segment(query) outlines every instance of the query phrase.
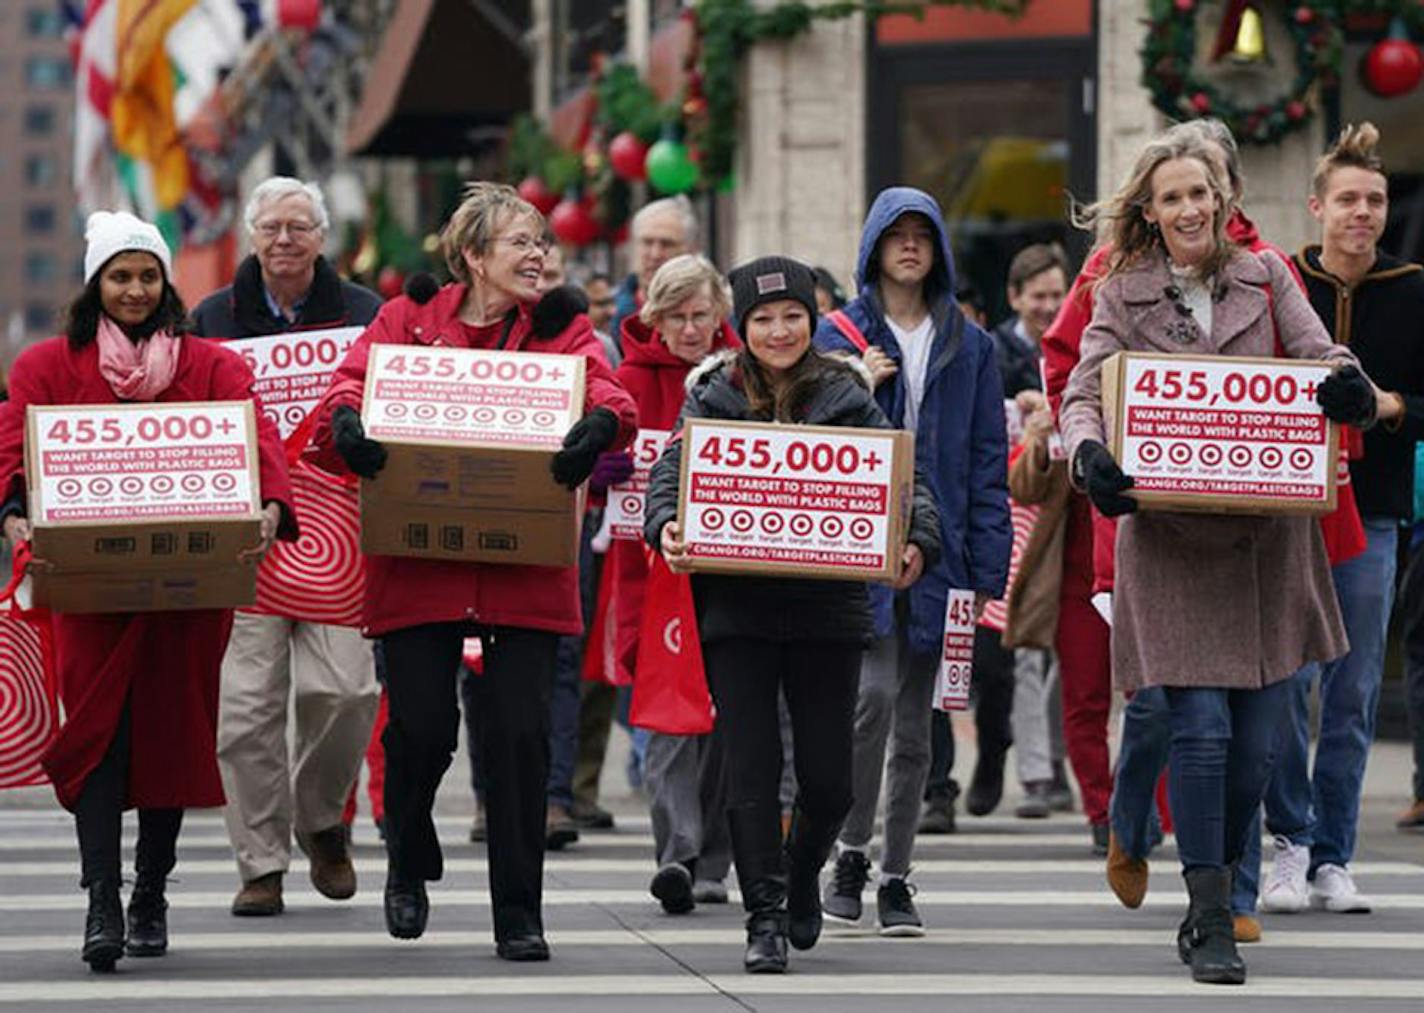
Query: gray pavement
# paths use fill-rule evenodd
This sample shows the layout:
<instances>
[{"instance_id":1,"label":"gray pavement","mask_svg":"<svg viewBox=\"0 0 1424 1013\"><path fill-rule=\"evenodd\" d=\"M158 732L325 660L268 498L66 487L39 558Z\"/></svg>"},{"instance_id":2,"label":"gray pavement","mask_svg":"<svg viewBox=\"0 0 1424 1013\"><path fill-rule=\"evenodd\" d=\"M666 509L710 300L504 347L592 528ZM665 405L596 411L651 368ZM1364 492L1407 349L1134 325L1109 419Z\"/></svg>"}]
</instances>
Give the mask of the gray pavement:
<instances>
[{"instance_id":1,"label":"gray pavement","mask_svg":"<svg viewBox=\"0 0 1424 1013\"><path fill-rule=\"evenodd\" d=\"M288 879L288 913L277 919L235 919L226 912L237 880L220 818L213 812L189 814L171 892L172 951L162 960L122 960L116 975L90 975L76 954L84 910L70 821L45 790L0 793L0 1010L239 1011L315 1010L490 1011L783 1011L791 1013L868 1010L1102 1011L1248 1009L1252 1010L1424 1010L1424 836L1397 833L1391 824L1408 786L1408 756L1402 745L1378 744L1369 775L1357 878L1378 903L1372 916L1266 916L1264 942L1245 949L1252 980L1242 989L1194 986L1171 946L1184 901L1170 845L1155 856L1148 902L1135 913L1120 908L1107 890L1080 816L1033 822L1012 819L1013 792L994 817L961 819L959 835L920 839L914 877L929 933L923 940L882 940L871 928L829 929L815 951L792 954L792 974L758 978L741 973L741 915L735 906L704 906L686 917L666 917L645 890L653 869L647 816L640 800L622 787L622 748L610 755L604 792L620 817L616 831L590 834L546 863L546 923L555 958L547 965L509 965L493 957L483 849L465 840L471 806L465 769L457 762L441 792L441 829L447 857L446 879L432 889L432 918L425 939L403 944L385 935L380 902L384 855L364 815L355 833L361 891L351 903L326 902L310 889L300 857ZM956 724L963 744L961 775L972 765L972 725Z\"/></svg>"}]
</instances>

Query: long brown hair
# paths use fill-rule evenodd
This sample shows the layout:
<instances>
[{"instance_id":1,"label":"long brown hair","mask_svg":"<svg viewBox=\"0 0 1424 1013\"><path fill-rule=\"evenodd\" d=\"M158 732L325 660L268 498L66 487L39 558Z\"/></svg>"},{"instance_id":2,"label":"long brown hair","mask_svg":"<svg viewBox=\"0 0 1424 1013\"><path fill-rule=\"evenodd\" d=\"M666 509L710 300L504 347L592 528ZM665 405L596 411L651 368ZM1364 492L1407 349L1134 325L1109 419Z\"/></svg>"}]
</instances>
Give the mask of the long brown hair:
<instances>
[{"instance_id":1,"label":"long brown hair","mask_svg":"<svg viewBox=\"0 0 1424 1013\"><path fill-rule=\"evenodd\" d=\"M738 353L735 362L736 375L739 379L753 418L767 421L794 422L799 420L816 389L834 366L834 362L811 348L793 365L783 372L779 378L773 378L745 345Z\"/></svg>"}]
</instances>

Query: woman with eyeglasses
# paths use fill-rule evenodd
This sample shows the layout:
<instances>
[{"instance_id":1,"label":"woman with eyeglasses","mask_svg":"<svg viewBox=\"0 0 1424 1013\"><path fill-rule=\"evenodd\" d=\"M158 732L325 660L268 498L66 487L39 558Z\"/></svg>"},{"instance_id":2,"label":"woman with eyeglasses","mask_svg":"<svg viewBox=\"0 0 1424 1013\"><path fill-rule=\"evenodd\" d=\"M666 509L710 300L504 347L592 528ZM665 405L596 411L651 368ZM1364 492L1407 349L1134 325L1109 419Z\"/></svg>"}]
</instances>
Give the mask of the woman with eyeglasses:
<instances>
[{"instance_id":1,"label":"woman with eyeglasses","mask_svg":"<svg viewBox=\"0 0 1424 1013\"><path fill-rule=\"evenodd\" d=\"M384 904L387 928L395 938L418 938L425 930L429 906L425 883L442 878L442 856L431 811L438 786L457 745L456 675L467 635L481 638L485 670L474 686L477 761L484 782L493 924L499 957L517 962L549 959L540 913L549 755L549 705L560 635L581 632L577 568L437 561L402 557L370 556L363 618L367 635L379 639L384 653L390 721L382 739L386 748L385 824L388 865ZM364 433L359 413L372 344L396 344L538 352L584 357L584 415L570 430L552 464L553 479L573 490L588 478L600 453L628 445L635 431L635 404L612 375L585 314L582 298L561 287L539 296L547 245L544 217L509 186L476 181L443 229L442 249L454 281L438 289L428 277L388 304L352 348L315 413L314 442L324 465L373 479L385 464L387 450Z\"/></svg>"}]
</instances>

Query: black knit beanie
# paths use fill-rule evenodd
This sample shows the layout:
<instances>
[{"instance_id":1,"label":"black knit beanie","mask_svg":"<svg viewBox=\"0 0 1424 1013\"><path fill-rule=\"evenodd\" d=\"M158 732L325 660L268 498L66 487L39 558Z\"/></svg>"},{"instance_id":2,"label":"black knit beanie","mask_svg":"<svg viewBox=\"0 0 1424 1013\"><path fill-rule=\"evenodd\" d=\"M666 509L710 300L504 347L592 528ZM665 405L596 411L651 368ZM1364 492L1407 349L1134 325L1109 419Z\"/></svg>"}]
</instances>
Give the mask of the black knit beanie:
<instances>
[{"instance_id":1,"label":"black knit beanie","mask_svg":"<svg viewBox=\"0 0 1424 1013\"><path fill-rule=\"evenodd\" d=\"M788 299L802 303L809 313L811 330L816 331L817 311L814 273L809 266L793 258L782 256L765 256L734 268L729 275L733 298L733 315L738 330L744 340L746 336L745 320L754 308L763 303Z\"/></svg>"}]
</instances>

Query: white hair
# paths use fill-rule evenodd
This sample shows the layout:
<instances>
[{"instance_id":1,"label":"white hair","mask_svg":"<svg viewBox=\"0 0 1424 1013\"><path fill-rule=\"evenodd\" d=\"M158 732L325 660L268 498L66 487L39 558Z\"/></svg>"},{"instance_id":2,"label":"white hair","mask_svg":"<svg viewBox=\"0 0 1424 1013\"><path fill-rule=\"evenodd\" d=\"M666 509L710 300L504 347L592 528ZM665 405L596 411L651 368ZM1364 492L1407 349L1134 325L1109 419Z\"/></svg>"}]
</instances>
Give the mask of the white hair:
<instances>
[{"instance_id":1,"label":"white hair","mask_svg":"<svg viewBox=\"0 0 1424 1013\"><path fill-rule=\"evenodd\" d=\"M655 200L643 206L631 219L631 233L635 238L640 231L642 224L648 219L666 213L676 214L682 219L685 246L690 249L697 247L699 235L699 221L691 201L684 194Z\"/></svg>"},{"instance_id":2,"label":"white hair","mask_svg":"<svg viewBox=\"0 0 1424 1013\"><path fill-rule=\"evenodd\" d=\"M258 184L251 193L244 212L244 219L249 233L255 229L257 218L266 205L286 197L296 195L305 196L311 203L317 226L324 233L329 230L330 222L323 194L318 184L314 182L305 182L288 176L273 176Z\"/></svg>"}]
</instances>

